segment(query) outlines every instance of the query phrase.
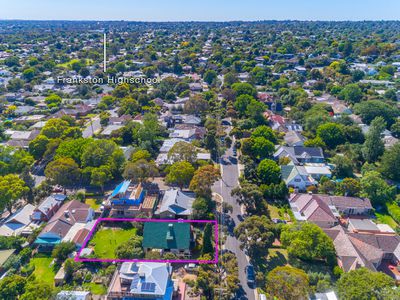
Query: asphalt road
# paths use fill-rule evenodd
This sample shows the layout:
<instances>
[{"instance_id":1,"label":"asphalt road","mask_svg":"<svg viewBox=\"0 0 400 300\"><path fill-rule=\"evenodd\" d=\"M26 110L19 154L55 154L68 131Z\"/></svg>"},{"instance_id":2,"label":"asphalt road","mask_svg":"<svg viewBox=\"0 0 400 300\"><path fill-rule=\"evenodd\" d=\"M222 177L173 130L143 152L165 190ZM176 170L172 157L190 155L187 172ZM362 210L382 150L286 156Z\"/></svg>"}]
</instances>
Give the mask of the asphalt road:
<instances>
[{"instance_id":1,"label":"asphalt road","mask_svg":"<svg viewBox=\"0 0 400 300\"><path fill-rule=\"evenodd\" d=\"M238 186L239 171L237 161L237 157L233 156L232 148L227 150L225 154L221 157L220 162L222 174L222 179L213 186L213 192L220 194L223 198L224 202L228 203L232 206L233 210L226 215L223 219L224 224L228 225L228 233L224 249L231 251L236 255L238 263L240 284L241 284L241 289L235 299L244 299L255 300L256 298L254 288L250 288L247 284L245 271L245 267L249 264L248 260L244 252L240 248L240 243L233 234L233 229L241 222L239 218L242 214L241 209L234 198L231 195L231 190L237 186Z\"/></svg>"},{"instance_id":2,"label":"asphalt road","mask_svg":"<svg viewBox=\"0 0 400 300\"><path fill-rule=\"evenodd\" d=\"M101 127L100 120L99 116L97 116L92 119L92 120L88 122L85 129L83 130L82 135L83 138L88 138L93 136Z\"/></svg>"}]
</instances>

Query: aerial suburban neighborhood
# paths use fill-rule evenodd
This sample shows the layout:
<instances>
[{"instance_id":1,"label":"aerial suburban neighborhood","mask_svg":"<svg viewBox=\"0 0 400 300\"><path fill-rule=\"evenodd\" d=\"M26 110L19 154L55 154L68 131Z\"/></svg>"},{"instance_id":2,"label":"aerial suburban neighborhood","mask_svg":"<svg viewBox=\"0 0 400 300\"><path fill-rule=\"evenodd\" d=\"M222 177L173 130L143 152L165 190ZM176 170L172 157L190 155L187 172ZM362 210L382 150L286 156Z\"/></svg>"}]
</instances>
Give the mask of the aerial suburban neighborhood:
<instances>
[{"instance_id":1,"label":"aerial suburban neighborhood","mask_svg":"<svg viewBox=\"0 0 400 300\"><path fill-rule=\"evenodd\" d=\"M8 17L0 22L0 299L155 300L307 299L334 300L400 299L400 83L400 21L276 21L176 22L17 20Z\"/></svg>"}]
</instances>

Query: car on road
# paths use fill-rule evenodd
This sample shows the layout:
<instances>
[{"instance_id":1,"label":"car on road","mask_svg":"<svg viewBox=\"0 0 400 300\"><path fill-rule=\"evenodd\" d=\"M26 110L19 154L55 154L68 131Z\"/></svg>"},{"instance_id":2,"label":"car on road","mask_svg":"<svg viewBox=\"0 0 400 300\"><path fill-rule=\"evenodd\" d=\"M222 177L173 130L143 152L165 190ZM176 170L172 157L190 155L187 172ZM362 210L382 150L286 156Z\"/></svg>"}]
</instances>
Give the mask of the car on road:
<instances>
[{"instance_id":1,"label":"car on road","mask_svg":"<svg viewBox=\"0 0 400 300\"><path fill-rule=\"evenodd\" d=\"M254 267L252 265L248 265L245 267L245 271L247 283L250 286L254 286L255 280L255 274Z\"/></svg>"},{"instance_id":2,"label":"car on road","mask_svg":"<svg viewBox=\"0 0 400 300\"><path fill-rule=\"evenodd\" d=\"M237 152L236 148L233 148L233 156L237 156Z\"/></svg>"},{"instance_id":3,"label":"car on road","mask_svg":"<svg viewBox=\"0 0 400 300\"><path fill-rule=\"evenodd\" d=\"M273 218L272 221L276 224L283 223L281 224L286 224L287 222L288 221L277 218Z\"/></svg>"},{"instance_id":4,"label":"car on road","mask_svg":"<svg viewBox=\"0 0 400 300\"><path fill-rule=\"evenodd\" d=\"M237 217L240 222L243 222L245 218L244 217L243 215L238 214Z\"/></svg>"}]
</instances>

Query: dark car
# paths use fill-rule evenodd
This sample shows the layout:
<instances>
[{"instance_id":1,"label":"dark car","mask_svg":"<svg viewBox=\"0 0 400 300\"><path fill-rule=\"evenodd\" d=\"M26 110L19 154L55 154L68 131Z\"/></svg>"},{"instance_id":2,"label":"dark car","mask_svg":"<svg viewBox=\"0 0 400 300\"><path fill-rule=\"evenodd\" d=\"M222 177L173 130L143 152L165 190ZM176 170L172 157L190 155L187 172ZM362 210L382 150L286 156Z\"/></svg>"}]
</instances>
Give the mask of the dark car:
<instances>
[{"instance_id":1,"label":"dark car","mask_svg":"<svg viewBox=\"0 0 400 300\"><path fill-rule=\"evenodd\" d=\"M288 221L277 218L273 218L272 221L276 224L283 223L281 224L286 224L287 222Z\"/></svg>"},{"instance_id":2,"label":"dark car","mask_svg":"<svg viewBox=\"0 0 400 300\"><path fill-rule=\"evenodd\" d=\"M247 282L249 286L253 286L255 282L255 274L254 267L251 265L247 265L245 268L245 270Z\"/></svg>"},{"instance_id":3,"label":"dark car","mask_svg":"<svg viewBox=\"0 0 400 300\"><path fill-rule=\"evenodd\" d=\"M233 148L233 156L237 156L237 152L236 148Z\"/></svg>"}]
</instances>

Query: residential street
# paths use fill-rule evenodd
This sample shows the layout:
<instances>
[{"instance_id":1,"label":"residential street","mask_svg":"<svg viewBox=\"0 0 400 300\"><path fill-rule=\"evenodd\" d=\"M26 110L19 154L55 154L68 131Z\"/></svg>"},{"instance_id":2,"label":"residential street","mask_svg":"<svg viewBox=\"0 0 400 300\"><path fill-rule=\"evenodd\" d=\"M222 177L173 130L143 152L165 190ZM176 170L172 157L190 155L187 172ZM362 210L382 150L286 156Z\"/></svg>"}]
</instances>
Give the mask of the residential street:
<instances>
[{"instance_id":1,"label":"residential street","mask_svg":"<svg viewBox=\"0 0 400 300\"><path fill-rule=\"evenodd\" d=\"M95 133L100 130L101 127L100 120L99 116L97 116L88 122L86 128L83 130L82 135L83 138L88 138L93 136L94 134Z\"/></svg>"},{"instance_id":2,"label":"residential street","mask_svg":"<svg viewBox=\"0 0 400 300\"><path fill-rule=\"evenodd\" d=\"M240 242L233 236L233 228L241 222L239 219L242 214L240 206L236 203L235 199L231 196L231 190L238 185L239 171L238 169L237 158L233 156L232 147L226 151L225 155L220 158L220 163L222 175L222 179L215 184L212 191L219 194L223 197L223 201L232 205L233 211L228 214L229 217L223 217L223 224L229 224L228 229L228 234L224 249L233 252L237 258L239 271L239 276L241 287L239 294L235 299L245 299L254 300L256 299L255 290L249 287L246 280L245 268L249 263L245 254L240 248Z\"/></svg>"}]
</instances>

